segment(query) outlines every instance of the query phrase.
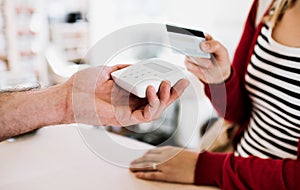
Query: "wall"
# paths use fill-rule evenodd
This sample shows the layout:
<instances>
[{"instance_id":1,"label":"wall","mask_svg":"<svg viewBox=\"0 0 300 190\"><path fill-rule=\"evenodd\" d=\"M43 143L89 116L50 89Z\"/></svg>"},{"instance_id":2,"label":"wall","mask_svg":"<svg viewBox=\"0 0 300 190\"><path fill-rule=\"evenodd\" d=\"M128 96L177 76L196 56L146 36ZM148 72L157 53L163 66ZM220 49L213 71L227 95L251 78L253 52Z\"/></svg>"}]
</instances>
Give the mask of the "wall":
<instances>
[{"instance_id":1,"label":"wall","mask_svg":"<svg viewBox=\"0 0 300 190\"><path fill-rule=\"evenodd\" d=\"M235 47L238 42L241 32L243 24L253 0L244 1L236 0L211 0L207 1L201 0L131 0L113 0L109 1L105 0L90 0L89 5L89 18L91 25L91 43L93 44L107 34L117 29L128 25L147 22L177 23L181 25L200 29L214 36L214 38L219 40L228 48L231 55L233 54Z\"/></svg>"}]
</instances>

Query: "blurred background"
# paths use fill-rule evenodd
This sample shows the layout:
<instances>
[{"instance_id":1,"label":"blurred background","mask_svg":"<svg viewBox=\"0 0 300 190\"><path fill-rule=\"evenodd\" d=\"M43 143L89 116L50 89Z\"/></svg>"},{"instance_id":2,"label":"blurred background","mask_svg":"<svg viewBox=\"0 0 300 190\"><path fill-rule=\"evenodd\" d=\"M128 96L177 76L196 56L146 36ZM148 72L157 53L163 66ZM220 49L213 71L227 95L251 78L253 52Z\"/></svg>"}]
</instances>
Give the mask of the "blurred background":
<instances>
[{"instance_id":1,"label":"blurred background","mask_svg":"<svg viewBox=\"0 0 300 190\"><path fill-rule=\"evenodd\" d=\"M81 67L88 67L90 63L82 63L81 60L92 46L111 33L127 26L144 23L169 23L201 30L212 35L216 39L223 43L228 49L231 59L241 34L245 18L253 0L246 1L234 0L145 0L0 0L0 90L24 88L33 88L39 86L43 88L63 82ZM184 147L189 140L188 147L195 148L199 140L199 128L205 124L208 119L216 115L213 109L203 93L203 85L191 75L192 84L182 98L180 102L169 108L164 116L161 129L148 132L136 134L129 129L122 129L111 126L108 130L156 145L166 142ZM146 126L132 126L135 127L151 129L156 123L145 124ZM172 61L172 56L183 67L183 58L179 59L174 55L168 55ZM150 53L148 49L147 54L154 57L160 53L158 49ZM131 53L131 57L142 57ZM125 62L128 57L120 59ZM128 34L125 38L132 38ZM177 130L176 136L173 133ZM189 117L194 117L194 120Z\"/></svg>"}]
</instances>

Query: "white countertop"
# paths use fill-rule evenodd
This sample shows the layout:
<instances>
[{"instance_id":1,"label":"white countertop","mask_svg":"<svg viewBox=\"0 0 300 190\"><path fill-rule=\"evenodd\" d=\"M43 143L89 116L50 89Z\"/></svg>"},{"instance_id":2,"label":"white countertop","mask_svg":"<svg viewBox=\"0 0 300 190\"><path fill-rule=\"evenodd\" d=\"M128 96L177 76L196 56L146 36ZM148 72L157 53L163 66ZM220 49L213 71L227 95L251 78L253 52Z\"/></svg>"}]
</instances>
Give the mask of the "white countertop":
<instances>
[{"instance_id":1,"label":"white countertop","mask_svg":"<svg viewBox=\"0 0 300 190\"><path fill-rule=\"evenodd\" d=\"M39 130L33 135L20 138L13 142L3 141L0 145L0 189L7 190L35 190L62 189L66 190L70 189L75 190L89 189L87 190L112 189L141 189L145 190L149 189L182 189L186 190L199 189L197 186L147 181L137 179L124 165L129 164L131 160L140 156L152 146L143 143L113 134L109 134L101 128L97 128L81 125L79 129L73 125L67 125L65 126L47 127ZM105 160L110 151L116 157L122 157L122 163L113 163ZM111 148L111 142L121 145L122 149L116 150ZM139 151L128 151L130 154L119 152L126 147L131 150L135 149ZM96 146L102 151L107 153L99 153ZM202 189L215 189L210 187L203 187ZM99 136L99 140L94 138ZM82 137L87 137L84 141Z\"/></svg>"}]
</instances>

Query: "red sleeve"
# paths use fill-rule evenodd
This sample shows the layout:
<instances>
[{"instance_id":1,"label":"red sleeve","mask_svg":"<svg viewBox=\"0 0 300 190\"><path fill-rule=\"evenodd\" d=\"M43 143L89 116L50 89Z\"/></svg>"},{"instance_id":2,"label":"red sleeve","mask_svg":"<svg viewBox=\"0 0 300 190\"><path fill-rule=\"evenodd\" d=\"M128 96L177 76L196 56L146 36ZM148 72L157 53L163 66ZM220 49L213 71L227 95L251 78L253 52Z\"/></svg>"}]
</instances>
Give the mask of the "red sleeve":
<instances>
[{"instance_id":1,"label":"red sleeve","mask_svg":"<svg viewBox=\"0 0 300 190\"><path fill-rule=\"evenodd\" d=\"M199 155L195 171L195 185L208 185L217 186L223 189L300 189L300 160L283 159L283 160L262 159L255 157L244 158L240 157L236 157L232 154L211 153L205 152ZM298 145L298 152L300 147L300 142Z\"/></svg>"},{"instance_id":2,"label":"red sleeve","mask_svg":"<svg viewBox=\"0 0 300 190\"><path fill-rule=\"evenodd\" d=\"M250 55L252 54L251 48L253 41L255 37L256 29L255 23L258 4L258 0L255 0L251 8L249 13L245 24L243 33L235 53L232 65L232 74L229 80L227 80L225 84L215 85L205 85L205 93L210 99L215 108L219 114L227 120L236 123L241 124L247 121L249 117L251 109L251 104L246 92L245 86L245 82L244 78L247 66L250 59Z\"/></svg>"}]
</instances>

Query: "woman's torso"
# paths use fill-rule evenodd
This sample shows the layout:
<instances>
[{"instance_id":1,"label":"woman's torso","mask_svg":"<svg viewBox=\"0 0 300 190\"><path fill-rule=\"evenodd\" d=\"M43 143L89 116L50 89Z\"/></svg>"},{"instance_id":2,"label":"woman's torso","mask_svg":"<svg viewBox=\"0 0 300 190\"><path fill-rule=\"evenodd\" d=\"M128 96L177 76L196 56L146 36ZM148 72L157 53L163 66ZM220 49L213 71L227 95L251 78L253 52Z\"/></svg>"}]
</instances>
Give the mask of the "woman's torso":
<instances>
[{"instance_id":1,"label":"woman's torso","mask_svg":"<svg viewBox=\"0 0 300 190\"><path fill-rule=\"evenodd\" d=\"M283 18L279 24L273 30L266 25L263 26L260 34L258 37L250 63L247 68L246 81L246 87L252 102L253 107L248 129L246 130L237 147L235 154L246 157L250 155L254 155L264 158L291 158L295 159L297 154L297 144L300 137L300 47L300 25L292 29L286 27L295 22L300 22L291 14L287 12L287 17ZM283 34L288 35L290 36L283 36Z\"/></svg>"}]
</instances>

